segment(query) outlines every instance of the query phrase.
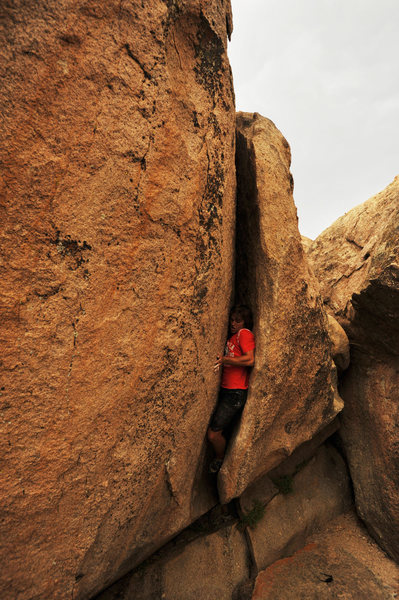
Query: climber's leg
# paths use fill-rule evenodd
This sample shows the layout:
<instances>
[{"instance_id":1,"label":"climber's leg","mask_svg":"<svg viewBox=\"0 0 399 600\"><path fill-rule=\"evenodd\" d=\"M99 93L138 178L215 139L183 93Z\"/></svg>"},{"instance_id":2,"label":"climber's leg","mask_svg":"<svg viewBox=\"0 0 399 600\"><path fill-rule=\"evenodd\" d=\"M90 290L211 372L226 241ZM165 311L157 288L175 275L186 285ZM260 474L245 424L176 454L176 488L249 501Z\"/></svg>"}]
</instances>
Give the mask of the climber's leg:
<instances>
[{"instance_id":1,"label":"climber's leg","mask_svg":"<svg viewBox=\"0 0 399 600\"><path fill-rule=\"evenodd\" d=\"M215 453L215 457L219 459L223 459L225 452L226 444L226 440L223 434L223 430L218 430L214 431L211 427L208 430L208 439L212 446Z\"/></svg>"}]
</instances>

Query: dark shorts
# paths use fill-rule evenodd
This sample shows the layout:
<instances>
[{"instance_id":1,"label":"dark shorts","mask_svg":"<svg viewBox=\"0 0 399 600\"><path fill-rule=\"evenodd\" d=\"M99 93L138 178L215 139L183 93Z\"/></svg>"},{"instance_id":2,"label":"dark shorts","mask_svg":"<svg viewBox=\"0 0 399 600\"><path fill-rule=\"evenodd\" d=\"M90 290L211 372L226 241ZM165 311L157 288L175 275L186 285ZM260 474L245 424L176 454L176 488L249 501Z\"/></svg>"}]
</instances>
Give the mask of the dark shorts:
<instances>
[{"instance_id":1,"label":"dark shorts","mask_svg":"<svg viewBox=\"0 0 399 600\"><path fill-rule=\"evenodd\" d=\"M242 411L246 401L248 390L240 389L231 389L221 388L219 393L218 402L210 423L210 429L214 431L219 431L227 429L231 426L235 419Z\"/></svg>"}]
</instances>

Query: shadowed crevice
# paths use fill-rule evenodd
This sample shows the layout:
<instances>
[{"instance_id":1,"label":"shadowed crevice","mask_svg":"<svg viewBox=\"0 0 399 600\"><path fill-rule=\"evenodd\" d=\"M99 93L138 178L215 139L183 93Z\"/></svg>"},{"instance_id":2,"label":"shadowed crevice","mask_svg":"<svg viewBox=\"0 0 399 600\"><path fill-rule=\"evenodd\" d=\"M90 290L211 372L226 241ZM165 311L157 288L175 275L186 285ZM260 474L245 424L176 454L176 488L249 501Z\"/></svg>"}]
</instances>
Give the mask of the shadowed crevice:
<instances>
[{"instance_id":1,"label":"shadowed crevice","mask_svg":"<svg viewBox=\"0 0 399 600\"><path fill-rule=\"evenodd\" d=\"M234 300L235 304L250 304L255 316L257 312L256 277L256 251L255 247L260 238L259 215L259 209L257 201L256 172L255 161L252 155L254 150L248 147L246 138L241 132L237 131L236 140L236 165L237 187L236 218L235 257L235 267Z\"/></svg>"}]
</instances>

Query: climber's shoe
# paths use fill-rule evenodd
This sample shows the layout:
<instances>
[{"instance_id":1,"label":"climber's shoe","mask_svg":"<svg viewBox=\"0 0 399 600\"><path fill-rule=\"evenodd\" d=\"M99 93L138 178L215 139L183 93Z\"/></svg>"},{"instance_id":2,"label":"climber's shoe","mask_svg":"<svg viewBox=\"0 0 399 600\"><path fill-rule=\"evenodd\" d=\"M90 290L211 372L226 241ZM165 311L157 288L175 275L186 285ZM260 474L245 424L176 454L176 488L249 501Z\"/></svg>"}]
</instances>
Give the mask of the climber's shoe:
<instances>
[{"instance_id":1,"label":"climber's shoe","mask_svg":"<svg viewBox=\"0 0 399 600\"><path fill-rule=\"evenodd\" d=\"M219 471L223 463L223 459L216 458L212 460L209 466L209 473L212 474L217 474Z\"/></svg>"}]
</instances>

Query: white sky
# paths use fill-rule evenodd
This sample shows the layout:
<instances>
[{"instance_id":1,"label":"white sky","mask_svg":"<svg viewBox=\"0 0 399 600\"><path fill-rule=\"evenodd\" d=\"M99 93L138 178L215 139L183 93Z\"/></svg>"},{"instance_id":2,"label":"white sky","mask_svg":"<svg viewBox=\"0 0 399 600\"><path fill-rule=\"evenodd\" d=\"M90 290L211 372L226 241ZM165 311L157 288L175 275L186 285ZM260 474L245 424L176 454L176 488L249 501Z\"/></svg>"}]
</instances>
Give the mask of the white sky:
<instances>
[{"instance_id":1,"label":"white sky","mask_svg":"<svg viewBox=\"0 0 399 600\"><path fill-rule=\"evenodd\" d=\"M229 49L229 56L233 72L237 110L259 113L271 119L285 136L291 147L295 202L298 207L300 233L313 239L341 215L386 187L399 172L399 0L232 0L234 29Z\"/></svg>"}]
</instances>

